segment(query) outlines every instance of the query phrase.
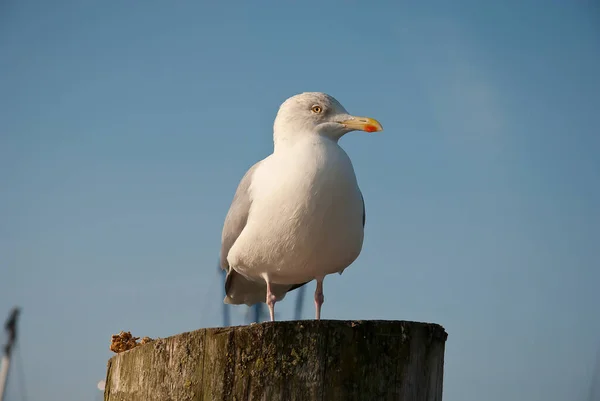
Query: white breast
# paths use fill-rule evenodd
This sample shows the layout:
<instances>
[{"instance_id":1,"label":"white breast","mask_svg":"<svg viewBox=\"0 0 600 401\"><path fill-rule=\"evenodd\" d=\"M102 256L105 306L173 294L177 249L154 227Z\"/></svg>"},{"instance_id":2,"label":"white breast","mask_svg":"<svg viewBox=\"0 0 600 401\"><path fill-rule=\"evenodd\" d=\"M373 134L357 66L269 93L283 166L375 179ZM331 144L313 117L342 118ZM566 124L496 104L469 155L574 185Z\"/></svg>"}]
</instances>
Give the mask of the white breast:
<instances>
[{"instance_id":1,"label":"white breast","mask_svg":"<svg viewBox=\"0 0 600 401\"><path fill-rule=\"evenodd\" d=\"M235 270L248 277L261 278L265 272L273 283L288 284L304 282L333 273L342 271L358 257L363 244L362 200L350 159L337 143L325 138L310 138L289 148L278 150L261 164L254 174L250 189L252 204L247 224L228 255L228 261Z\"/></svg>"}]
</instances>

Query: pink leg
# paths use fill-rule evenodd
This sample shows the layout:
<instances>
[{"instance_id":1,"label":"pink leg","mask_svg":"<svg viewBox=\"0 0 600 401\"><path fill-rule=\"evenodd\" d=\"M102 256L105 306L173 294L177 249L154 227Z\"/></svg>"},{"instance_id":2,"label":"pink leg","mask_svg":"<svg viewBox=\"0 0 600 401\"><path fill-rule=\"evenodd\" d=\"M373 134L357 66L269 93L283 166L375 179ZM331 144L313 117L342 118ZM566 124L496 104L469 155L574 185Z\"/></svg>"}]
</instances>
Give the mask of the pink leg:
<instances>
[{"instance_id":1,"label":"pink leg","mask_svg":"<svg viewBox=\"0 0 600 401\"><path fill-rule=\"evenodd\" d=\"M264 278L266 282L267 286L266 297L266 304L268 305L269 309L270 317L271 321L274 321L274 306L276 302L276 298L274 294L271 291L271 284L267 276L265 274Z\"/></svg>"},{"instance_id":2,"label":"pink leg","mask_svg":"<svg viewBox=\"0 0 600 401\"><path fill-rule=\"evenodd\" d=\"M324 301L323 288L323 282L324 278L318 278L314 297L315 304L316 310L316 320L320 320L321 311L321 307Z\"/></svg>"}]
</instances>

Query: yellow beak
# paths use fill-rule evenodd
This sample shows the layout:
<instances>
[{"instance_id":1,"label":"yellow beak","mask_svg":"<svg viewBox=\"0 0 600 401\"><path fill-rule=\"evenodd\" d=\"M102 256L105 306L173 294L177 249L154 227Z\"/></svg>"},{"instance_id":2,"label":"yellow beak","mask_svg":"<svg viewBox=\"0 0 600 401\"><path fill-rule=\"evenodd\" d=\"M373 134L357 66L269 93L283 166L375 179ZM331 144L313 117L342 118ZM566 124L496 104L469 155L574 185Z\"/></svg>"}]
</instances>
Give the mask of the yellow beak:
<instances>
[{"instance_id":1,"label":"yellow beak","mask_svg":"<svg viewBox=\"0 0 600 401\"><path fill-rule=\"evenodd\" d=\"M382 125L376 120L372 118L366 117L353 116L346 120L339 122L346 127L355 130L360 130L368 132L377 132L383 130Z\"/></svg>"}]
</instances>

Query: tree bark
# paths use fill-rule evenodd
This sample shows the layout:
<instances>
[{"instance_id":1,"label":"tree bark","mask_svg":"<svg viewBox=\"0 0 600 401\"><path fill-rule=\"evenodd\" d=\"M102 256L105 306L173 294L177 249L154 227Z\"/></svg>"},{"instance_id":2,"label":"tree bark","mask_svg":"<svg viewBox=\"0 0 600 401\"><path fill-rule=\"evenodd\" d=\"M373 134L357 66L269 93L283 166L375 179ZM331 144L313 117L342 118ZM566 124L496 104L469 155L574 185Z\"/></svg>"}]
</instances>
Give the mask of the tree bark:
<instances>
[{"instance_id":1,"label":"tree bark","mask_svg":"<svg viewBox=\"0 0 600 401\"><path fill-rule=\"evenodd\" d=\"M442 401L444 353L447 334L440 325L402 321L344 321L310 320L273 322L234 327L203 329L157 340L117 355L109 360L104 400L109 401L240 401L253 400L276 401L362 401L375 400Z\"/></svg>"}]
</instances>

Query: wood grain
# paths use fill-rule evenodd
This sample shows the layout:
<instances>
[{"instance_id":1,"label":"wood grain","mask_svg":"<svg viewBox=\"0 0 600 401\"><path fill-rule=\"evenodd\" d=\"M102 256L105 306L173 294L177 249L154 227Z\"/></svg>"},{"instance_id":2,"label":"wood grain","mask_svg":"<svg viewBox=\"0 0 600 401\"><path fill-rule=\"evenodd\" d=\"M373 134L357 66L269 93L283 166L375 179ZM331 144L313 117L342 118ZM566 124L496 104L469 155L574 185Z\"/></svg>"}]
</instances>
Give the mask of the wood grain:
<instances>
[{"instance_id":1,"label":"wood grain","mask_svg":"<svg viewBox=\"0 0 600 401\"><path fill-rule=\"evenodd\" d=\"M442 393L445 342L448 336L440 325L403 321L309 321L273 322L234 327L203 329L157 340L117 355L109 360L104 401L232 401L253 400L276 401L344 401L393 400L416 401L442 401Z\"/></svg>"}]
</instances>

